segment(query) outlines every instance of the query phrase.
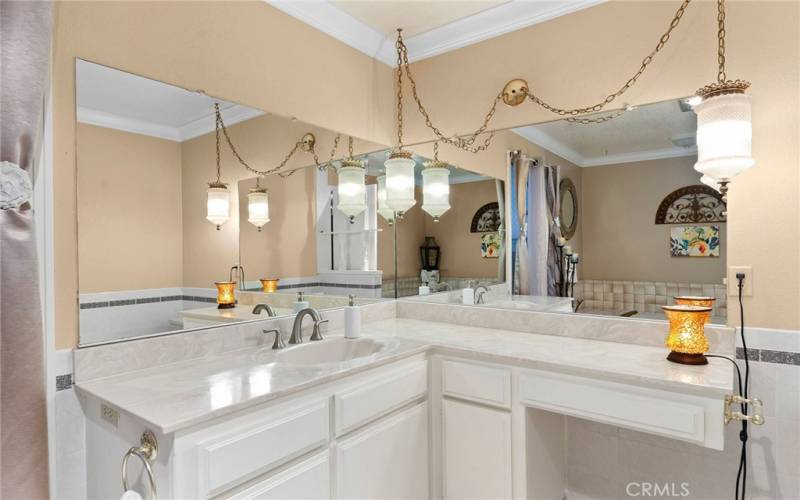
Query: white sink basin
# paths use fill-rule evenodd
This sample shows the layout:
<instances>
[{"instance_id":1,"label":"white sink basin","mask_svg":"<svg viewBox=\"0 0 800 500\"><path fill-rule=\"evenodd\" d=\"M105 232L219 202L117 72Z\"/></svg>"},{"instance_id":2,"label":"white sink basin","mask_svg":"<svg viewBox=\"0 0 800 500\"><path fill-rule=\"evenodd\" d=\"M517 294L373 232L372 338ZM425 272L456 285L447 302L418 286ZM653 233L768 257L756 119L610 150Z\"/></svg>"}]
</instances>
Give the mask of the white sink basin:
<instances>
[{"instance_id":1,"label":"white sink basin","mask_svg":"<svg viewBox=\"0 0 800 500\"><path fill-rule=\"evenodd\" d=\"M297 365L315 365L335 363L339 363L369 356L378 352L383 348L383 344L372 339L367 338L355 339L334 338L320 341L307 341L303 344L285 348L274 353L271 359L275 362Z\"/></svg>"}]
</instances>

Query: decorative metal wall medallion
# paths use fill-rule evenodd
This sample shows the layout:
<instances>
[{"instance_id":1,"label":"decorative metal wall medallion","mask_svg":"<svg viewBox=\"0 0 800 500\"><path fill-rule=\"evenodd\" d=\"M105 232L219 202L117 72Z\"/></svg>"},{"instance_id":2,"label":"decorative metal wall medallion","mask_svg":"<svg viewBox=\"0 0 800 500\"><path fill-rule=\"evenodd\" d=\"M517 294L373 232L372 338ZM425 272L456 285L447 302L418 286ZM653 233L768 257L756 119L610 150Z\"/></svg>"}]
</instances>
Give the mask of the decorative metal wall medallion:
<instances>
[{"instance_id":1,"label":"decorative metal wall medallion","mask_svg":"<svg viewBox=\"0 0 800 500\"><path fill-rule=\"evenodd\" d=\"M498 202L491 202L478 209L473 217L471 224L470 232L474 233L479 232L495 232L499 230L501 223L501 219Z\"/></svg>"},{"instance_id":2,"label":"decorative metal wall medallion","mask_svg":"<svg viewBox=\"0 0 800 500\"><path fill-rule=\"evenodd\" d=\"M675 190L664 198L658 208L655 219L655 224L676 224L726 222L726 205L717 191L705 185L691 185Z\"/></svg>"}]
</instances>

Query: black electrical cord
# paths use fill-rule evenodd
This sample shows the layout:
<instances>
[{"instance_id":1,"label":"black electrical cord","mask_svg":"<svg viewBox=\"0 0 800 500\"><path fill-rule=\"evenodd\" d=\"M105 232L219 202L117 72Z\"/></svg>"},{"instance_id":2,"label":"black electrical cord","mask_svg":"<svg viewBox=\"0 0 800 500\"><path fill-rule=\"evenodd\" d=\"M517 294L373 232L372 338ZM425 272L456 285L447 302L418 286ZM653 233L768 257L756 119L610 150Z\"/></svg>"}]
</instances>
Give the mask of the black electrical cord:
<instances>
[{"instance_id":1,"label":"black electrical cord","mask_svg":"<svg viewBox=\"0 0 800 500\"><path fill-rule=\"evenodd\" d=\"M748 399L749 375L749 360L746 342L744 332L743 286L745 275L739 272L736 276L737 280L738 298L740 313L740 331L745 367L744 385L742 381L741 369L734 359L724 356L707 354L706 357L720 358L730 361L736 370L737 376L739 396L745 399ZM745 500L746 496L747 458L746 445L748 438L747 426L748 420L742 419L742 428L739 435L741 446L740 460L737 474L735 494L735 500ZM747 405L741 402L741 413L746 416L747 414Z\"/></svg>"}]
</instances>

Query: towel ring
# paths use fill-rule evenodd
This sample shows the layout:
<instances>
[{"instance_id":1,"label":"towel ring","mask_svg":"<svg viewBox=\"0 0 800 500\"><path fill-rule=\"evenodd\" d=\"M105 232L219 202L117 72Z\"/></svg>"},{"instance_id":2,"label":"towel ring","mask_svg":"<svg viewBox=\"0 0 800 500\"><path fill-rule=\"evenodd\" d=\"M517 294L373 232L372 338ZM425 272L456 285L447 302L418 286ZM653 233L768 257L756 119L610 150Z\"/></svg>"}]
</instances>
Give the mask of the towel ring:
<instances>
[{"instance_id":1,"label":"towel ring","mask_svg":"<svg viewBox=\"0 0 800 500\"><path fill-rule=\"evenodd\" d=\"M122 463L122 478L123 492L128 491L127 465L129 457L134 456L140 459L148 475L150 490L150 497L155 500L157 496L157 489L151 465L150 462L156 459L158 451L158 445L154 434L148 430L143 433L140 440L140 446L131 447L124 456Z\"/></svg>"}]
</instances>

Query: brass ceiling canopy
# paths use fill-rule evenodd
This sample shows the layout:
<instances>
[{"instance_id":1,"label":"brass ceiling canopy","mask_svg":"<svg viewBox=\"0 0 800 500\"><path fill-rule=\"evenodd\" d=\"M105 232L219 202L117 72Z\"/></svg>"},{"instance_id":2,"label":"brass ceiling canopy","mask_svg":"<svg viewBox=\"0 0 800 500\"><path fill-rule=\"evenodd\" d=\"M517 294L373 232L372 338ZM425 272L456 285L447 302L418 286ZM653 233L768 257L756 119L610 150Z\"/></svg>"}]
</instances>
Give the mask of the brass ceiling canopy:
<instances>
[{"instance_id":1,"label":"brass ceiling canopy","mask_svg":"<svg viewBox=\"0 0 800 500\"><path fill-rule=\"evenodd\" d=\"M750 81L738 80L728 80L716 82L705 86L698 90L697 90L696 94L704 99L717 96L731 94L743 94L750 85Z\"/></svg>"},{"instance_id":2,"label":"brass ceiling canopy","mask_svg":"<svg viewBox=\"0 0 800 500\"><path fill-rule=\"evenodd\" d=\"M313 151L316 141L314 134L310 133L306 133L301 139L301 149L305 152L309 152Z\"/></svg>"},{"instance_id":3,"label":"brass ceiling canopy","mask_svg":"<svg viewBox=\"0 0 800 500\"><path fill-rule=\"evenodd\" d=\"M503 101L506 105L513 106L517 106L525 100L528 94L528 83L523 79L516 78L518 79L513 79L508 82L503 89L502 94Z\"/></svg>"}]
</instances>

